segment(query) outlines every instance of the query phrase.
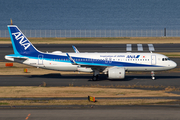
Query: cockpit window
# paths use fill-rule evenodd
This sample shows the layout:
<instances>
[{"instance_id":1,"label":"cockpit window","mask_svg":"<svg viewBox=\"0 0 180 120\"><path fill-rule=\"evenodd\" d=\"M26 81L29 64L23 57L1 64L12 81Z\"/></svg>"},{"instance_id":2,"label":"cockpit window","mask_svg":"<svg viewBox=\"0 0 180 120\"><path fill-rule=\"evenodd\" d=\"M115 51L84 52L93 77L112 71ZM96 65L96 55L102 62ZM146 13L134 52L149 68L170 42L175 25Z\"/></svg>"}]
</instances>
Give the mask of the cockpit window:
<instances>
[{"instance_id":1,"label":"cockpit window","mask_svg":"<svg viewBox=\"0 0 180 120\"><path fill-rule=\"evenodd\" d=\"M162 61L167 61L171 59L168 58L162 58Z\"/></svg>"}]
</instances>

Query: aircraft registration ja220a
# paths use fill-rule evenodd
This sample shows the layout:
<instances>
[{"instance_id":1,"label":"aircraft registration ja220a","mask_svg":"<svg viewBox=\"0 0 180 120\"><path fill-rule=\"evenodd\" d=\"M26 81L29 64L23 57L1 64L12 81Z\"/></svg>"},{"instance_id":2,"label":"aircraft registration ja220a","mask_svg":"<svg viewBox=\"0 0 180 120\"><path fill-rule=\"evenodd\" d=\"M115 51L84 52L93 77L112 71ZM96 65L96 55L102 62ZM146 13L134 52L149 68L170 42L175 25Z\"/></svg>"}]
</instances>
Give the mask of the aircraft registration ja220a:
<instances>
[{"instance_id":1,"label":"aircraft registration ja220a","mask_svg":"<svg viewBox=\"0 0 180 120\"><path fill-rule=\"evenodd\" d=\"M36 67L47 69L61 71L73 71L88 72L92 72L93 74L92 80L97 80L100 73L107 74L109 80L110 79L124 79L125 77L125 72L128 71L151 71L152 80L153 79L155 79L154 71L158 71L169 70L175 68L177 65L174 61L170 60L167 56L160 54L150 52L148 53L82 53L77 50L75 46L72 46L76 53L63 53L60 51L56 51L51 53L47 53L41 52L37 50L20 30L16 25L8 25L8 28L11 39L14 52L14 54L8 55L5 56L5 59L16 62Z\"/></svg>"}]
</instances>

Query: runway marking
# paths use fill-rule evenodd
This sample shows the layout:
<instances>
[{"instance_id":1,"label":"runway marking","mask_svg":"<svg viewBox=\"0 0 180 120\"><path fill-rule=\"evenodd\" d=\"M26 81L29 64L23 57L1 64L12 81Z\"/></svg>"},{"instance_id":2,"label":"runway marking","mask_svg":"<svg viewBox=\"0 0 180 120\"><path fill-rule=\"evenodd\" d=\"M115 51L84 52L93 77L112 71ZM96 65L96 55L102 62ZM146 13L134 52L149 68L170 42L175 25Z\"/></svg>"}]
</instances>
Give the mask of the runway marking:
<instances>
[{"instance_id":1,"label":"runway marking","mask_svg":"<svg viewBox=\"0 0 180 120\"><path fill-rule=\"evenodd\" d=\"M150 51L155 51L153 44L148 44L149 50Z\"/></svg>"},{"instance_id":2,"label":"runway marking","mask_svg":"<svg viewBox=\"0 0 180 120\"><path fill-rule=\"evenodd\" d=\"M132 51L132 44L126 44L126 51ZM139 51L143 51L143 47L142 44L137 44L137 50ZM153 45L154 44L148 44L149 50L150 51L155 51L155 49Z\"/></svg>"},{"instance_id":3,"label":"runway marking","mask_svg":"<svg viewBox=\"0 0 180 120\"><path fill-rule=\"evenodd\" d=\"M31 114L28 114L27 118L26 116L26 120L28 120L28 119Z\"/></svg>"},{"instance_id":4,"label":"runway marking","mask_svg":"<svg viewBox=\"0 0 180 120\"><path fill-rule=\"evenodd\" d=\"M126 44L126 51L132 51L132 47L131 44Z\"/></svg>"},{"instance_id":5,"label":"runway marking","mask_svg":"<svg viewBox=\"0 0 180 120\"><path fill-rule=\"evenodd\" d=\"M142 44L137 44L138 51L143 51L143 49Z\"/></svg>"}]
</instances>

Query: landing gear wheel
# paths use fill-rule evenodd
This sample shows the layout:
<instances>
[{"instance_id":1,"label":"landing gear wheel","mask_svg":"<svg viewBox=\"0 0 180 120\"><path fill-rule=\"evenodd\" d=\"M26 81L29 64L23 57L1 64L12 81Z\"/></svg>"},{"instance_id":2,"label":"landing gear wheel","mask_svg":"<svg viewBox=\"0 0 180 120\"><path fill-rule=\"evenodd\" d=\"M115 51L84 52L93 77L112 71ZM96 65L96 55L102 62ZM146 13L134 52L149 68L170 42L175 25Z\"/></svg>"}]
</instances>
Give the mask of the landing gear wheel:
<instances>
[{"instance_id":1,"label":"landing gear wheel","mask_svg":"<svg viewBox=\"0 0 180 120\"><path fill-rule=\"evenodd\" d=\"M93 76L92 80L95 81L99 80L98 79L98 75L94 76Z\"/></svg>"},{"instance_id":2,"label":"landing gear wheel","mask_svg":"<svg viewBox=\"0 0 180 120\"><path fill-rule=\"evenodd\" d=\"M93 81L97 81L99 76L97 75L99 75L99 71L97 70L92 71L94 72L93 75L92 81L93 79Z\"/></svg>"},{"instance_id":3,"label":"landing gear wheel","mask_svg":"<svg viewBox=\"0 0 180 120\"><path fill-rule=\"evenodd\" d=\"M152 80L155 80L155 76L154 71L151 71Z\"/></svg>"}]
</instances>

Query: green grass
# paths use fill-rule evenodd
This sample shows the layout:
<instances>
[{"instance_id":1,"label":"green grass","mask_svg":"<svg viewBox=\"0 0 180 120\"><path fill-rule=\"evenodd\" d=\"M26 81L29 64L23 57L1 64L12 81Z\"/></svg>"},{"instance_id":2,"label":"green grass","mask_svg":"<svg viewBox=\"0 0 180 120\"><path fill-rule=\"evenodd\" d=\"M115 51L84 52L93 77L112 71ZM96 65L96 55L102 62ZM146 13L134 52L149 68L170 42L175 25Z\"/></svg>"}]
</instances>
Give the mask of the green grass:
<instances>
[{"instance_id":1,"label":"green grass","mask_svg":"<svg viewBox=\"0 0 180 120\"><path fill-rule=\"evenodd\" d=\"M46 41L69 41L67 40L74 41L89 41L100 40L104 40L102 41L106 40L107 41L112 40L127 39L131 39L128 37L116 37L118 38L113 37L111 38L28 38L29 40L34 42L43 41L43 42ZM10 41L10 38L0 38L0 41Z\"/></svg>"},{"instance_id":2,"label":"green grass","mask_svg":"<svg viewBox=\"0 0 180 120\"><path fill-rule=\"evenodd\" d=\"M0 105L9 105L9 103L5 102L0 102Z\"/></svg>"},{"instance_id":3,"label":"green grass","mask_svg":"<svg viewBox=\"0 0 180 120\"><path fill-rule=\"evenodd\" d=\"M10 38L0 38L0 41L11 41Z\"/></svg>"},{"instance_id":4,"label":"green grass","mask_svg":"<svg viewBox=\"0 0 180 120\"><path fill-rule=\"evenodd\" d=\"M83 44L85 42L89 43L90 42L94 42L92 43L99 42L106 42L111 43L111 42L115 43L113 42L118 42L118 44L132 43L131 42L134 44L137 43L144 43L142 44L149 43L167 43L171 44L175 43L179 43L180 39L180 37L107 37L103 38L99 37L89 38L60 38L56 37L58 38L27 38L33 43L38 43L40 42L49 44L47 43L54 43L58 42L59 45L62 40L64 42L62 43L76 42L81 43L82 40ZM3 41L7 43L8 42L10 42L10 38L9 37L7 38L0 38L0 42L3 43Z\"/></svg>"},{"instance_id":5,"label":"green grass","mask_svg":"<svg viewBox=\"0 0 180 120\"><path fill-rule=\"evenodd\" d=\"M170 57L180 57L180 55L178 54L164 54L165 56Z\"/></svg>"}]
</instances>

